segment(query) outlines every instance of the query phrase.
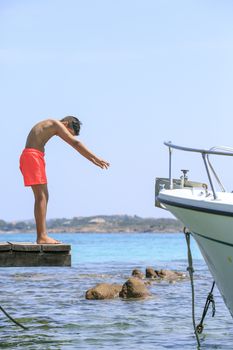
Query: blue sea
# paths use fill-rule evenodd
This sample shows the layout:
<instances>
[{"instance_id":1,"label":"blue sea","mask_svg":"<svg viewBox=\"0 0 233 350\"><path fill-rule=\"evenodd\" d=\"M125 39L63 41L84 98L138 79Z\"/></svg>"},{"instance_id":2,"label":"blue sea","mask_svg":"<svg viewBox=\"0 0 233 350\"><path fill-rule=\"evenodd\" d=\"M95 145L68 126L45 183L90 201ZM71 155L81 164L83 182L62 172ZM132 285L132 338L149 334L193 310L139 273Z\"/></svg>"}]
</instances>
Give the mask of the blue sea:
<instances>
[{"instance_id":1,"label":"blue sea","mask_svg":"<svg viewBox=\"0 0 233 350\"><path fill-rule=\"evenodd\" d=\"M54 237L66 243L72 244L72 267L59 268L55 267L19 268L0 268L0 287L1 292L0 305L4 307L8 313L30 329L24 330L11 323L4 314L0 312L0 348L19 349L63 350L74 349L84 350L112 349L136 349L140 350L161 349L197 349L192 323L191 302L191 288L189 279L174 283L162 282L153 284L149 287L152 297L145 300L123 300L119 299L90 301L85 299L85 291L99 283L124 283L136 267L144 272L148 265L156 269L170 269L186 272L187 264L187 249L184 234L129 234L123 233L115 234L55 234ZM206 315L204 332L200 337L201 349L233 349L233 321L216 287L214 292L216 307L216 315L212 319L211 310ZM212 286L212 278L195 242L191 241L195 272L196 314L197 324L200 319L206 298ZM35 241L35 234L0 234L0 241Z\"/></svg>"}]
</instances>

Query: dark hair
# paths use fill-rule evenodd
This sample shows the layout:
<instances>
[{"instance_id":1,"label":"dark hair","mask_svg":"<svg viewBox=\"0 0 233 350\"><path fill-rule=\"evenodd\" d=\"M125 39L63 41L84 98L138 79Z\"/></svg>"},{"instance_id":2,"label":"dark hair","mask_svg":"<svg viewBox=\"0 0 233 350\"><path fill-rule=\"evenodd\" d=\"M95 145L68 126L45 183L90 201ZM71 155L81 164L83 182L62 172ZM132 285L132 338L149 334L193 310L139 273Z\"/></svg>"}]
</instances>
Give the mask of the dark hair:
<instances>
[{"instance_id":1,"label":"dark hair","mask_svg":"<svg viewBox=\"0 0 233 350\"><path fill-rule=\"evenodd\" d=\"M72 129L73 129L74 132L76 136L78 136L80 132L81 125L82 125L81 121L77 118L73 116L67 116L60 120L62 122L68 122L68 127Z\"/></svg>"}]
</instances>

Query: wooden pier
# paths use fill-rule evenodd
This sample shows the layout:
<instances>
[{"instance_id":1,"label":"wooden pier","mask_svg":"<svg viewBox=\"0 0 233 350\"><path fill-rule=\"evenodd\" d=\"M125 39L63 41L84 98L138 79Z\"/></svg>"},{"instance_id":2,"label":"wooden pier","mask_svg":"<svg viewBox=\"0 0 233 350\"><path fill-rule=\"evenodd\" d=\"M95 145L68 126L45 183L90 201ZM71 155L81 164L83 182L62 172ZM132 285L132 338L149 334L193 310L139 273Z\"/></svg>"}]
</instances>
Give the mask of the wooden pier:
<instances>
[{"instance_id":1,"label":"wooden pier","mask_svg":"<svg viewBox=\"0 0 233 350\"><path fill-rule=\"evenodd\" d=\"M24 242L0 242L0 267L25 267L48 266L71 266L71 246L67 244L40 244Z\"/></svg>"}]
</instances>

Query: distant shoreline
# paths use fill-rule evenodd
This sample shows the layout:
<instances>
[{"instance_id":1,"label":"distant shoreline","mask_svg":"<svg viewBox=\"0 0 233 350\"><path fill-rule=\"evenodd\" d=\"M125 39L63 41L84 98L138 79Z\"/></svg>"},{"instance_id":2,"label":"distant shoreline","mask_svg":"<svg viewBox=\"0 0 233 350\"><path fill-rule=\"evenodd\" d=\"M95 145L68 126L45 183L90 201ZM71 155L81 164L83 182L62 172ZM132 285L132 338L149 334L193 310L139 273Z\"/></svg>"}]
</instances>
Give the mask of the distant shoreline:
<instances>
[{"instance_id":1,"label":"distant shoreline","mask_svg":"<svg viewBox=\"0 0 233 350\"><path fill-rule=\"evenodd\" d=\"M170 235L175 234L182 233L182 231L177 231L179 230L174 231L170 231L166 230L162 231L151 231L149 232L145 231L141 232L137 231L116 231L112 232L106 231L97 231L99 232L93 231L64 231L60 230L56 231L52 231L48 230L48 233L51 234L57 234L55 233L62 234L71 234L69 233L76 234L86 234L90 235L95 234L133 234L131 235L138 234L142 234L140 235L147 234L172 234ZM37 232L35 231L26 231L28 232L20 231L0 231L0 235L7 234L11 235L14 234L23 234L25 235L30 234L34 234Z\"/></svg>"},{"instance_id":2,"label":"distant shoreline","mask_svg":"<svg viewBox=\"0 0 233 350\"><path fill-rule=\"evenodd\" d=\"M47 228L49 233L122 233L173 233L182 232L183 226L180 221L170 218L142 218L136 215L132 216L126 215L95 215L97 216L80 217L76 217L69 219L65 218L49 219L47 222ZM0 233L34 233L36 229L34 220L21 221L7 222L3 220L0 220Z\"/></svg>"}]
</instances>

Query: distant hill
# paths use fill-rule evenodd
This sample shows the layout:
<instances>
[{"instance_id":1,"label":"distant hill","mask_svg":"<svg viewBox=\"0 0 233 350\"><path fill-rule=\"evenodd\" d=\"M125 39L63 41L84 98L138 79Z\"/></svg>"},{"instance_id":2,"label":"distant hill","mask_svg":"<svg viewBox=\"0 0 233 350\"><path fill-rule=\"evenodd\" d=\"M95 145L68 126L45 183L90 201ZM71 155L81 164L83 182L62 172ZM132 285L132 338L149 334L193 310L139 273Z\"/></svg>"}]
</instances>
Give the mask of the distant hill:
<instances>
[{"instance_id":1,"label":"distant hill","mask_svg":"<svg viewBox=\"0 0 233 350\"><path fill-rule=\"evenodd\" d=\"M182 230L183 226L179 220L167 218L142 218L138 216L120 215L97 215L99 216L80 217L76 217L69 219L65 218L49 219L47 223L48 232L94 232L107 233L124 232L178 232ZM31 232L35 232L36 228L33 220L23 221L7 222L3 220L0 220L0 232L19 232L24 233Z\"/></svg>"}]
</instances>

